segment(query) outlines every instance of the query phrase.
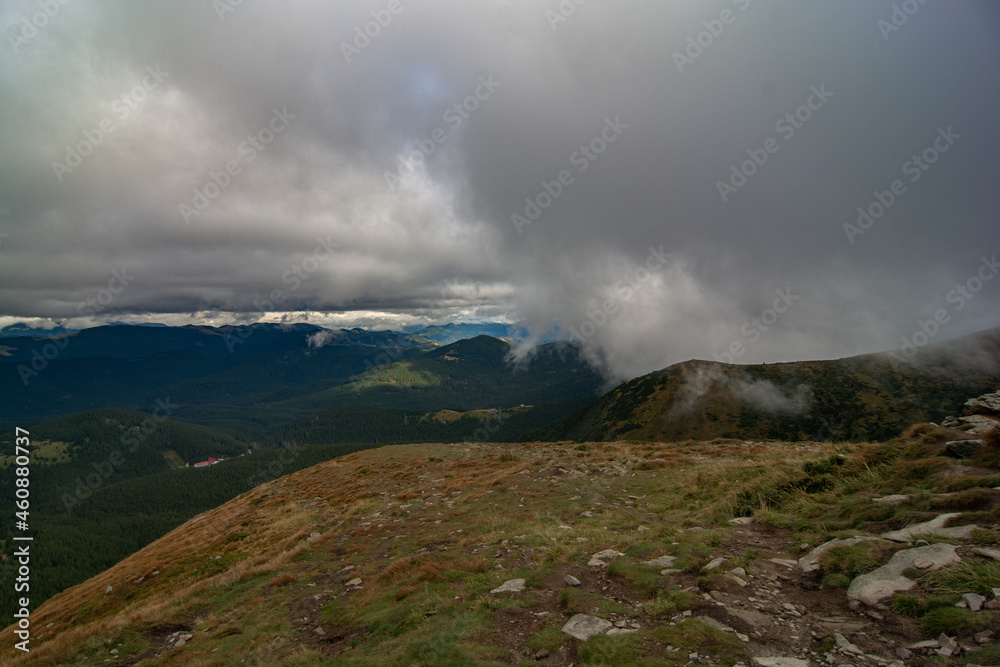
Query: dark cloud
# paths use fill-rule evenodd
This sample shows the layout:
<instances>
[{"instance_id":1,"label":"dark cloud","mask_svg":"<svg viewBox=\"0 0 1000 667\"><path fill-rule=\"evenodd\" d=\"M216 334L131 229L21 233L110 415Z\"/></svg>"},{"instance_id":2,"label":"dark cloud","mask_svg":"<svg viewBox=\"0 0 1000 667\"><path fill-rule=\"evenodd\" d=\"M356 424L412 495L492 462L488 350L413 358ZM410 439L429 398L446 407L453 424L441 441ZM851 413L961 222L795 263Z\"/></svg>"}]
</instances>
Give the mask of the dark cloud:
<instances>
[{"instance_id":1,"label":"dark cloud","mask_svg":"<svg viewBox=\"0 0 1000 667\"><path fill-rule=\"evenodd\" d=\"M831 357L897 347L929 316L946 309L940 339L999 324L997 280L949 301L1000 248L996 229L1000 84L993 70L1000 57L1000 9L993 3L696 1L665 3L473 2L269 3L247 0L225 12L226 1L181 3L71 2L40 23L38 4L26 1L2 4L7 53L0 61L3 174L0 189L0 307L4 322L46 317L80 325L111 319L220 322L285 316L322 323L390 326L455 319L522 321L537 335L554 325L578 333L593 361L620 378L693 357L752 361ZM866 230L843 227L878 207ZM125 286L114 282L114 270L135 275ZM654 250L670 258L650 265Z\"/></svg>"}]
</instances>

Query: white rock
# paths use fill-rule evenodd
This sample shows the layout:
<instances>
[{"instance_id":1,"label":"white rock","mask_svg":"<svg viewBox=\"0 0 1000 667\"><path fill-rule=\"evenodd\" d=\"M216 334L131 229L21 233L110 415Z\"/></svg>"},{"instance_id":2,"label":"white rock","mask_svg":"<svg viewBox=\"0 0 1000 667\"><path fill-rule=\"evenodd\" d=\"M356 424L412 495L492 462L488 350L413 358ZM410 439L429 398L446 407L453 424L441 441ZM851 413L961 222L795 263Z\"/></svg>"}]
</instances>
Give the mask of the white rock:
<instances>
[{"instance_id":1,"label":"white rock","mask_svg":"<svg viewBox=\"0 0 1000 667\"><path fill-rule=\"evenodd\" d=\"M581 586L581 581L572 575L567 574L564 578L565 583L570 586Z\"/></svg>"},{"instance_id":2,"label":"white rock","mask_svg":"<svg viewBox=\"0 0 1000 667\"><path fill-rule=\"evenodd\" d=\"M984 596L972 593L963 594L963 599L967 604L968 608L973 611L977 611L981 610L983 603L986 599Z\"/></svg>"},{"instance_id":3,"label":"white rock","mask_svg":"<svg viewBox=\"0 0 1000 667\"><path fill-rule=\"evenodd\" d=\"M716 557L703 567L703 571L712 571L720 568L727 564L729 564L729 560L723 557Z\"/></svg>"},{"instance_id":4,"label":"white rock","mask_svg":"<svg viewBox=\"0 0 1000 667\"><path fill-rule=\"evenodd\" d=\"M345 586L361 586L362 584L362 579L360 578L355 578L346 582Z\"/></svg>"},{"instance_id":5,"label":"white rock","mask_svg":"<svg viewBox=\"0 0 1000 667\"><path fill-rule=\"evenodd\" d=\"M525 588L526 580L522 578L523 579L512 579L505 582L497 588L490 591L492 594L496 594L510 592L515 593L522 592Z\"/></svg>"},{"instance_id":6,"label":"white rock","mask_svg":"<svg viewBox=\"0 0 1000 667\"><path fill-rule=\"evenodd\" d=\"M881 537L888 540L898 542L907 542L912 540L913 536L921 534L930 534L946 538L961 539L968 538L978 526L973 524L956 527L944 527L949 519L956 517L962 513L947 513L939 516L929 521L912 525L900 530L884 533Z\"/></svg>"},{"instance_id":7,"label":"white rock","mask_svg":"<svg viewBox=\"0 0 1000 667\"><path fill-rule=\"evenodd\" d=\"M896 552L886 564L872 572L859 576L852 581L847 592L848 600L858 600L872 606L900 591L910 590L917 584L913 581L902 575L903 571L912 567L917 559L928 559L933 561L933 565L924 569L935 570L960 561L953 545L943 544L934 544Z\"/></svg>"},{"instance_id":8,"label":"white rock","mask_svg":"<svg viewBox=\"0 0 1000 667\"><path fill-rule=\"evenodd\" d=\"M611 622L597 617L584 614L575 614L561 629L561 631L582 641L585 641L594 635L603 633L613 627Z\"/></svg>"}]
</instances>

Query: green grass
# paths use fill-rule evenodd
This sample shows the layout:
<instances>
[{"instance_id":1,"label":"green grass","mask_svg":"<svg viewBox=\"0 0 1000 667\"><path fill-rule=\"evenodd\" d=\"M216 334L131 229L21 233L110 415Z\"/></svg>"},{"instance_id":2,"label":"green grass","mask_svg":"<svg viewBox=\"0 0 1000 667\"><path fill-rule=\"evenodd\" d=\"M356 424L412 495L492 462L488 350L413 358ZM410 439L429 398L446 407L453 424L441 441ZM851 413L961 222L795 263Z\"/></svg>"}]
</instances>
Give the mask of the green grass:
<instances>
[{"instance_id":1,"label":"green grass","mask_svg":"<svg viewBox=\"0 0 1000 667\"><path fill-rule=\"evenodd\" d=\"M645 597L652 596L660 589L662 577L659 572L661 568L652 566L626 562L620 558L612 561L609 565L609 576L625 581L639 589L641 595Z\"/></svg>"},{"instance_id":2,"label":"green grass","mask_svg":"<svg viewBox=\"0 0 1000 667\"><path fill-rule=\"evenodd\" d=\"M732 664L744 657L745 648L734 636L722 632L696 621L689 621L676 626L665 626L651 630L615 636L598 635L591 638L579 647L579 657L585 665L604 665L617 667L644 666L677 666L687 664L689 651L697 651L701 654L710 653L719 657L724 664ZM675 653L663 654L658 645L671 645L681 650ZM661 654L653 657L654 652Z\"/></svg>"},{"instance_id":3,"label":"green grass","mask_svg":"<svg viewBox=\"0 0 1000 667\"><path fill-rule=\"evenodd\" d=\"M893 600L892 607L893 611L903 616L912 617L919 617L923 615L927 609L926 605L919 597L911 595L900 594Z\"/></svg>"},{"instance_id":4,"label":"green grass","mask_svg":"<svg viewBox=\"0 0 1000 667\"><path fill-rule=\"evenodd\" d=\"M987 563L964 561L955 565L927 574L926 579L939 590L960 595L970 592L992 597L992 589L1000 586L1000 563L992 562Z\"/></svg>"},{"instance_id":5,"label":"green grass","mask_svg":"<svg viewBox=\"0 0 1000 667\"><path fill-rule=\"evenodd\" d=\"M965 609L952 606L933 609L920 618L918 625L919 630L927 637L936 637L943 633L953 636L957 634L979 632L989 627L993 614L986 612L975 612Z\"/></svg>"},{"instance_id":6,"label":"green grass","mask_svg":"<svg viewBox=\"0 0 1000 667\"><path fill-rule=\"evenodd\" d=\"M689 609L697 602L698 597L692 593L680 590L669 590L671 591L662 592L655 598L642 604L643 608L647 614L653 617L660 618L667 618Z\"/></svg>"}]
</instances>

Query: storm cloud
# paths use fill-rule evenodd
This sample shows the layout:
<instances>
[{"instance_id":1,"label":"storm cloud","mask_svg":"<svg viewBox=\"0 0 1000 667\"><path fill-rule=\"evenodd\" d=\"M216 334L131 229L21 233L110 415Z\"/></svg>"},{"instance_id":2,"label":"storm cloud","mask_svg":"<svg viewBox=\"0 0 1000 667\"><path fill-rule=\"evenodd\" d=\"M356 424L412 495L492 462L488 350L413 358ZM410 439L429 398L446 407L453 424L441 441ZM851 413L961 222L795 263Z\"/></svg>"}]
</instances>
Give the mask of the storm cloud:
<instances>
[{"instance_id":1,"label":"storm cloud","mask_svg":"<svg viewBox=\"0 0 1000 667\"><path fill-rule=\"evenodd\" d=\"M112 320L218 324L259 320L392 328L450 321L520 321L537 337L554 328L581 343L590 359L612 378L629 377L693 357L748 362L829 358L899 347L937 315L936 341L1000 325L998 203L1000 7L993 2L719 0L714 2L549 1L418 2L109 2L20 0L0 4L7 49L0 61L0 161L0 321L86 326Z\"/></svg>"}]
</instances>

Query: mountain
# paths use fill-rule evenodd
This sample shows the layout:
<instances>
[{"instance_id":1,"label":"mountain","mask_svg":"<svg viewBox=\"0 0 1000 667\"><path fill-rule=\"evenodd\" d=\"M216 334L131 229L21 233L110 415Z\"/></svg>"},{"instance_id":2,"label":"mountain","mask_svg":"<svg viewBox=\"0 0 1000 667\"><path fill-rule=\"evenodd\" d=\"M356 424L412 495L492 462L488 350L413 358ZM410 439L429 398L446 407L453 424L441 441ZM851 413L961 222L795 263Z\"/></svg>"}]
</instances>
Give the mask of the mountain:
<instances>
[{"instance_id":1,"label":"mountain","mask_svg":"<svg viewBox=\"0 0 1000 667\"><path fill-rule=\"evenodd\" d=\"M550 343L537 347L531 358L519 364L509 360L513 346L505 341L482 335L466 340L461 340L408 359L403 359L377 366L342 383L320 391L312 391L280 401L276 405L297 410L314 411L335 405L360 404L424 411L437 409L468 410L567 402L595 395L602 381L581 356L576 348L563 343Z\"/></svg>"},{"instance_id":2,"label":"mountain","mask_svg":"<svg viewBox=\"0 0 1000 667\"><path fill-rule=\"evenodd\" d=\"M48 340L18 337L4 339L0 346L0 390L9 400L0 405L0 418L43 419L85 410L114 406L144 410L168 396L185 406L213 403L229 405L244 402L251 396L354 375L372 367L381 354L401 358L432 348L434 344L409 334L355 330L329 330L305 324L288 325L256 324L236 327L165 327L115 326L99 327Z\"/></svg>"},{"instance_id":3,"label":"mountain","mask_svg":"<svg viewBox=\"0 0 1000 667\"><path fill-rule=\"evenodd\" d=\"M413 332L439 344L444 345L464 339L472 338L481 335L485 335L511 342L515 342L524 338L527 333L525 329L517 325L512 325L497 323L449 323L444 325L430 326L419 329Z\"/></svg>"},{"instance_id":4,"label":"mountain","mask_svg":"<svg viewBox=\"0 0 1000 667\"><path fill-rule=\"evenodd\" d=\"M24 323L15 323L0 329L0 338L17 337L48 338L48 337L61 336L73 333L79 330L65 328L60 325L49 329L33 327Z\"/></svg>"},{"instance_id":5,"label":"mountain","mask_svg":"<svg viewBox=\"0 0 1000 667\"><path fill-rule=\"evenodd\" d=\"M886 354L866 355L837 360L754 365L738 365L692 360L623 383L592 404L526 437L542 440L574 440L579 441L629 439L676 442L691 439L729 438L794 440L877 441L894 436L910 424L925 421L940 421L950 414L958 414L966 397L992 391L1000 385L1000 328L922 349L910 364Z\"/></svg>"}]
</instances>

